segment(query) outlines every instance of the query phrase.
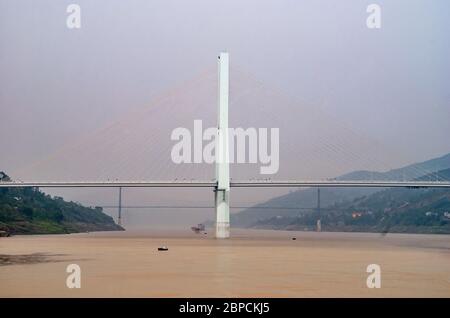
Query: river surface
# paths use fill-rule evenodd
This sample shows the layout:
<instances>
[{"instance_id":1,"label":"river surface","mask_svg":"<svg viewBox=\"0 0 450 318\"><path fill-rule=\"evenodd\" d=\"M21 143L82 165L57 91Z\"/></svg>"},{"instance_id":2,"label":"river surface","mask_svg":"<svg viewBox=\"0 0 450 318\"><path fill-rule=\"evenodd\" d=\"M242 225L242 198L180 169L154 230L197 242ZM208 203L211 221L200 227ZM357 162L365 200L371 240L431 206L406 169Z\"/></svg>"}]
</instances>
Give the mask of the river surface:
<instances>
[{"instance_id":1,"label":"river surface","mask_svg":"<svg viewBox=\"0 0 450 318\"><path fill-rule=\"evenodd\" d=\"M444 235L370 234L360 233L325 233L258 230L233 230L231 240L216 240L209 234L196 234L185 231L163 230L147 230L145 231L105 232L62 235L41 235L0 238L0 297L450 297L450 235ZM70 289L65 285L68 274L65 270L69 264L79 264L81 271L81 288ZM366 282L369 273L365 271L369 264L378 264L381 268L381 288L368 289ZM167 246L169 251L157 251L159 246Z\"/></svg>"}]
</instances>

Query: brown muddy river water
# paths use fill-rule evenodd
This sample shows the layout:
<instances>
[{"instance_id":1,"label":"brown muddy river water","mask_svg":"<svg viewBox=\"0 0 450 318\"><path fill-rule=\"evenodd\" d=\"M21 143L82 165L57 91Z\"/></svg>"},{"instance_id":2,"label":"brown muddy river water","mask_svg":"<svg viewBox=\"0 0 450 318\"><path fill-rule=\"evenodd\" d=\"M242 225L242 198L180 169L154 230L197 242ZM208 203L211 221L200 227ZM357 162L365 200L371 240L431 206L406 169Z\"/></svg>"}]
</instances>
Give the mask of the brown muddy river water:
<instances>
[{"instance_id":1,"label":"brown muddy river water","mask_svg":"<svg viewBox=\"0 0 450 318\"><path fill-rule=\"evenodd\" d=\"M383 236L376 234L294 232L255 230L232 230L232 239L220 241L211 236L186 232L157 230L159 231L140 231L89 233L65 235L21 236L0 239L0 297L450 297L450 235L422 235L390 234ZM78 264L81 270L81 288L70 289L65 285L68 274L65 270L69 264ZM368 289L366 282L369 275L366 271L368 264L378 264L381 269L381 288ZM157 251L160 246L167 246L169 251Z\"/></svg>"}]
</instances>

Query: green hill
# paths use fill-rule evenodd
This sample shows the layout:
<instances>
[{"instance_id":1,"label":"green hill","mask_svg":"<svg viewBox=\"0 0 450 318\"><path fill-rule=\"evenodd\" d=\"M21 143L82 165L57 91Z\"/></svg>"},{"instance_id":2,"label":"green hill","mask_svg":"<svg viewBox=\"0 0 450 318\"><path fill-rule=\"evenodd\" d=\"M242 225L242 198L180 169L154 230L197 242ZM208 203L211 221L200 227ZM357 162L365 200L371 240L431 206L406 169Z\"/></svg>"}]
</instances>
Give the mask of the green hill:
<instances>
[{"instance_id":1,"label":"green hill","mask_svg":"<svg viewBox=\"0 0 450 318\"><path fill-rule=\"evenodd\" d=\"M450 233L450 189L422 189L392 188L354 199L350 202L337 203L323 210L321 220L323 230L328 231L388 232L431 233ZM296 216L278 216L256 222L252 227L263 228L297 230L309 229L310 230L315 228L317 213L303 213ZM438 172L441 177L450 180L450 168ZM429 180L430 174L418 178L418 180Z\"/></svg>"},{"instance_id":2,"label":"green hill","mask_svg":"<svg viewBox=\"0 0 450 318\"><path fill-rule=\"evenodd\" d=\"M59 197L52 197L40 191L36 188L0 188L0 230L5 231L11 234L47 234L68 233L92 231L110 231L123 230L123 228L117 225L111 217L103 213L101 207L92 208L86 207L74 202L67 202ZM9 177L4 173L0 171L0 181L8 181Z\"/></svg>"},{"instance_id":3,"label":"green hill","mask_svg":"<svg viewBox=\"0 0 450 318\"><path fill-rule=\"evenodd\" d=\"M268 223L264 221L270 219L274 222L276 217L278 223L283 218L295 218L301 213L308 213L307 209L317 206L317 189L310 188L308 189L301 189L279 197L274 198L250 208L231 215L231 220L232 226L239 227L251 227L259 224ZM338 180L413 180L420 178L427 178L427 180L450 180L443 171L450 168L450 153L443 156L418 163L413 164L400 168L384 172L366 171L356 171L345 174L336 178ZM321 191L321 205L325 208L339 204L343 204L364 196L369 196L384 189L366 188L323 188ZM283 207L295 207L299 210L291 209L283 209ZM315 211L310 209L309 212Z\"/></svg>"}]
</instances>

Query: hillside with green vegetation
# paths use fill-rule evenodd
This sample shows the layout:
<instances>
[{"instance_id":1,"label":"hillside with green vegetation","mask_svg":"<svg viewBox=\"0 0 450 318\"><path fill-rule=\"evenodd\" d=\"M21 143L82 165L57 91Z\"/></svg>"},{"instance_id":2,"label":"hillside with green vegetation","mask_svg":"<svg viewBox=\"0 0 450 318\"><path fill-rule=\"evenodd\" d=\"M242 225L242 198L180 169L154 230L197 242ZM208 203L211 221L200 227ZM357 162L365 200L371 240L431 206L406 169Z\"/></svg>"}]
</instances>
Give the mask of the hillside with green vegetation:
<instances>
[{"instance_id":1,"label":"hillside with green vegetation","mask_svg":"<svg viewBox=\"0 0 450 318\"><path fill-rule=\"evenodd\" d=\"M233 227L248 227L261 226L264 224L276 224L280 222L287 226L285 223L296 218L300 215L306 215L314 211L317 204L317 188L309 188L307 189L300 189L279 197L273 198L265 202L231 215L231 222ZM353 181L376 180L390 181L395 180L415 180L419 179L436 181L437 180L450 180L450 176L445 175L445 170L450 168L450 152L449 154L422 162L409 165L404 167L383 172L369 171L356 171L345 174L335 178L337 180ZM362 197L368 197L373 194L384 190L379 188L321 188L321 206L325 209L337 206L349 207L345 205ZM294 207L298 209L291 209Z\"/></svg>"},{"instance_id":2,"label":"hillside with green vegetation","mask_svg":"<svg viewBox=\"0 0 450 318\"><path fill-rule=\"evenodd\" d=\"M327 231L387 232L418 233L432 233L437 234L450 233L450 190L434 188L392 188L359 197L347 202L338 203L321 210L321 217L322 230ZM290 230L314 230L318 217L317 211L300 212L295 216L284 216L280 215L256 222L251 227ZM450 169L437 172L442 177L450 181ZM418 180L428 180L430 175L419 177Z\"/></svg>"},{"instance_id":3,"label":"hillside with green vegetation","mask_svg":"<svg viewBox=\"0 0 450 318\"><path fill-rule=\"evenodd\" d=\"M123 230L123 228L117 225L111 217L103 213L101 206L94 208L85 207L77 203L64 201L62 197L52 197L40 191L36 188L29 188L0 188L0 231L5 231L11 234L50 234L71 233L91 231L112 231ZM10 181L9 177L4 173L0 171L0 181Z\"/></svg>"}]
</instances>

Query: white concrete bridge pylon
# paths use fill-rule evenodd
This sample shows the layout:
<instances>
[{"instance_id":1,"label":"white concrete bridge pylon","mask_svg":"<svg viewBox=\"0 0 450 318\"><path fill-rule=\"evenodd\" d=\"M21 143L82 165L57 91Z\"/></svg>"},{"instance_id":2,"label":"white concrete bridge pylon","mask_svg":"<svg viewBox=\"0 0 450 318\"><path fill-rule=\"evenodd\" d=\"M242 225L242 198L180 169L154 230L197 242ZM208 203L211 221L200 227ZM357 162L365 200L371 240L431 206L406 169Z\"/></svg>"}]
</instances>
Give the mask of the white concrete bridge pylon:
<instances>
[{"instance_id":1,"label":"white concrete bridge pylon","mask_svg":"<svg viewBox=\"0 0 450 318\"><path fill-rule=\"evenodd\" d=\"M229 209L230 179L229 170L228 117L229 83L229 55L225 52L221 52L218 58L218 84L219 82L218 93L218 146L216 154L216 175L217 185L214 191L215 199L216 227L216 238L222 239L230 237L230 218Z\"/></svg>"}]
</instances>

